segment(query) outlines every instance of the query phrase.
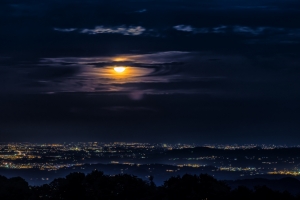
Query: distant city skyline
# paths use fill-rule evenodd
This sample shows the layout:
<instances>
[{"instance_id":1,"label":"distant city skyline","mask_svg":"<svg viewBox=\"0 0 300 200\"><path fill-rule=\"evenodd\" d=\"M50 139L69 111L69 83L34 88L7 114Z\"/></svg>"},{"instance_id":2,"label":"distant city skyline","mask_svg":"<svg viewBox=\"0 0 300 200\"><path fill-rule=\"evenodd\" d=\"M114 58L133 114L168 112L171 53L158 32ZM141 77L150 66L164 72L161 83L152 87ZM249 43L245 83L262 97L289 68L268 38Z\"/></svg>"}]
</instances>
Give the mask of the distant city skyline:
<instances>
[{"instance_id":1,"label":"distant city skyline","mask_svg":"<svg viewBox=\"0 0 300 200\"><path fill-rule=\"evenodd\" d=\"M0 143L0 173L6 176L22 175L30 184L39 185L49 183L60 176L73 171L87 173L96 169L113 176L119 174L133 174L145 180L150 176L154 176L158 185L162 184L165 179L172 176L181 175L188 173L207 173L218 179L233 180L243 178L267 178L272 179L292 176L298 178L300 175L299 161L300 145L294 147L271 145L265 145L259 146L254 144L238 145L211 145L201 146L193 144L141 143L133 143L119 142L109 143L89 142L85 143L82 142L78 143L46 144L18 143Z\"/></svg>"}]
</instances>

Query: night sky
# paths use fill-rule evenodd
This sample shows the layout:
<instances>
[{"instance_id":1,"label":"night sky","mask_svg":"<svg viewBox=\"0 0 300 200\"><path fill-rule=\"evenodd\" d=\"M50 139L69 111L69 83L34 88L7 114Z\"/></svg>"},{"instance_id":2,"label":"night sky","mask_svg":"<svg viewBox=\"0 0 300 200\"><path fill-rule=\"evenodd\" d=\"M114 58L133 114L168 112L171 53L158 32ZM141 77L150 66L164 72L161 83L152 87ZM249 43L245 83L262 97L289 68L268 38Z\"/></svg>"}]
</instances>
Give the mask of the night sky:
<instances>
[{"instance_id":1,"label":"night sky","mask_svg":"<svg viewBox=\"0 0 300 200\"><path fill-rule=\"evenodd\" d=\"M0 5L0 142L81 142L94 141L103 142L126 141L131 142L210 143L253 143L298 144L300 139L300 0L114 0L104 1L88 0L84 1L68 0L61 1L55 0L1 0ZM120 73L115 71L113 67L125 67L125 71Z\"/></svg>"}]
</instances>

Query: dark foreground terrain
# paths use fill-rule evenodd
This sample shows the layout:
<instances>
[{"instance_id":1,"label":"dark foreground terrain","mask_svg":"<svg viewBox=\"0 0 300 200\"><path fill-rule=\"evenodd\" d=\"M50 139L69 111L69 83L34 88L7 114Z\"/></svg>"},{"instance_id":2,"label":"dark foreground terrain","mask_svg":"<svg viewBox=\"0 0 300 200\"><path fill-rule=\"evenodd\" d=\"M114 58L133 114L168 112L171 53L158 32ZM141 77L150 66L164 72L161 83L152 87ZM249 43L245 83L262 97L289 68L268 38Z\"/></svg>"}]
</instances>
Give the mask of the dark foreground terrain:
<instances>
[{"instance_id":1,"label":"dark foreground terrain","mask_svg":"<svg viewBox=\"0 0 300 200\"><path fill-rule=\"evenodd\" d=\"M257 180L251 183L244 181L239 182L235 181L233 189L227 183L218 180L207 174L193 175L186 174L182 176L172 177L165 181L162 186L156 186L153 181L154 177L150 176L148 182L134 176L126 174L115 175L115 176L106 175L102 172L95 170L88 174L75 172L68 175L64 178L60 178L56 179L49 184L45 184L41 186L30 186L24 179L19 177L11 178L0 176L0 199L5 200L26 199L30 200L39 199L96 199L185 199L205 199L210 200L219 199L232 200L268 199L289 200L300 199L300 195L296 193L297 189L294 190L292 195L289 191L284 191L280 188L276 190L271 189L273 181L265 182L267 186L263 185ZM279 180L274 184L278 187L279 182L285 182L295 188L299 185L298 180L289 179L291 180ZM257 183L257 187L252 185Z\"/></svg>"}]
</instances>

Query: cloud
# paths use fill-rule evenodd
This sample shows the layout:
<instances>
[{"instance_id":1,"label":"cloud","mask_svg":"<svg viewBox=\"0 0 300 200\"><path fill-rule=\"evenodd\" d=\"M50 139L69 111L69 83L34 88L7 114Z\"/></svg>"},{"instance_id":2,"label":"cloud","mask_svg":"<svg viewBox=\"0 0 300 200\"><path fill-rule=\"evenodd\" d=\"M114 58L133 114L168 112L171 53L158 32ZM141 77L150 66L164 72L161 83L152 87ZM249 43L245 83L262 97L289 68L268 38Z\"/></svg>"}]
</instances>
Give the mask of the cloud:
<instances>
[{"instance_id":1,"label":"cloud","mask_svg":"<svg viewBox=\"0 0 300 200\"><path fill-rule=\"evenodd\" d=\"M179 62L184 62L189 59L192 54L191 52L179 51L166 51L164 52L159 52L144 54L122 54L114 56L109 56L87 57L70 57L48 58L43 58L40 62L44 65L63 64L61 63L65 64L69 63L70 64L89 65L92 63L114 63L112 62L121 63L130 62L131 64L135 63L152 64L161 64Z\"/></svg>"},{"instance_id":2,"label":"cloud","mask_svg":"<svg viewBox=\"0 0 300 200\"><path fill-rule=\"evenodd\" d=\"M174 30L175 29L179 31L192 32L196 30L191 26L189 25L176 25L178 26L174 26Z\"/></svg>"},{"instance_id":3,"label":"cloud","mask_svg":"<svg viewBox=\"0 0 300 200\"><path fill-rule=\"evenodd\" d=\"M196 28L189 25L177 25L172 28L176 29L178 31L191 32L196 34L197 33L203 34L210 33L225 33L229 32L230 28L230 27L223 25L215 27L207 28L209 27ZM231 28L232 30L232 27Z\"/></svg>"},{"instance_id":4,"label":"cloud","mask_svg":"<svg viewBox=\"0 0 300 200\"><path fill-rule=\"evenodd\" d=\"M84 29L80 31L81 33L92 34L112 33L118 34L129 35L139 35L144 34L142 33L146 30L144 27L138 26L127 26L129 27L124 26L110 27L101 26L97 26L93 29Z\"/></svg>"},{"instance_id":5,"label":"cloud","mask_svg":"<svg viewBox=\"0 0 300 200\"><path fill-rule=\"evenodd\" d=\"M28 63L22 62L15 63L15 67L8 66L0 72L1 81L0 94L13 93L36 93L49 94L70 92L97 93L105 95L118 94L126 95L129 100L147 100L149 95L191 94L217 96L227 96L229 98L270 98L277 99L292 96L300 96L294 88L299 85L298 74L299 59L284 55L280 58L278 54L267 57L263 56L258 57L238 55L224 55L216 53L200 52L169 51L167 52L158 52L146 54L120 54L109 56L87 57L68 57L46 58ZM122 76L116 75L112 67L119 66L127 66L126 72ZM289 87L290 82L294 82L295 87Z\"/></svg>"},{"instance_id":6,"label":"cloud","mask_svg":"<svg viewBox=\"0 0 300 200\"><path fill-rule=\"evenodd\" d=\"M214 27L212 32L217 33L225 33L227 28L227 26L221 25L223 26L215 27Z\"/></svg>"},{"instance_id":7,"label":"cloud","mask_svg":"<svg viewBox=\"0 0 300 200\"><path fill-rule=\"evenodd\" d=\"M259 35L263 33L266 30L271 28L265 27L261 27L253 28L245 26L234 26L233 28L233 32L238 33L243 33L255 35Z\"/></svg>"},{"instance_id":8,"label":"cloud","mask_svg":"<svg viewBox=\"0 0 300 200\"><path fill-rule=\"evenodd\" d=\"M180 25L173 26L174 29L178 31L194 33L195 34L211 34L215 33L216 34L238 34L255 36L266 35L273 36L275 35L279 35L287 37L299 37L300 35L300 29L296 29L279 27L275 27L255 26L257 27L243 26L238 25L232 26L226 26L224 25L213 27L208 28L208 27L197 28L190 25L182 25L184 24Z\"/></svg>"},{"instance_id":9,"label":"cloud","mask_svg":"<svg viewBox=\"0 0 300 200\"><path fill-rule=\"evenodd\" d=\"M237 33L248 34L257 35L262 34L266 29L275 31L282 30L282 29L271 28L267 27L259 27L253 28L246 26L231 26L231 27L223 25L215 27L208 28L206 27L200 28L196 28L189 25L177 25L172 28L176 29L178 31L188 32L197 33L203 33L201 34L208 33Z\"/></svg>"},{"instance_id":10,"label":"cloud","mask_svg":"<svg viewBox=\"0 0 300 200\"><path fill-rule=\"evenodd\" d=\"M76 28L64 28L66 29L58 28L54 28L55 31L66 32L71 32L77 30Z\"/></svg>"},{"instance_id":11,"label":"cloud","mask_svg":"<svg viewBox=\"0 0 300 200\"><path fill-rule=\"evenodd\" d=\"M93 29L83 29L79 30L81 34L82 33L94 35L95 34L111 33L127 35L139 35L143 34L146 30L144 27L140 26L126 26L125 25L121 26L108 27L102 26L97 26ZM72 32L78 30L77 28L54 28L55 31L66 32Z\"/></svg>"},{"instance_id":12,"label":"cloud","mask_svg":"<svg viewBox=\"0 0 300 200\"><path fill-rule=\"evenodd\" d=\"M176 25L178 26L174 26L173 28L179 31L189 32L198 33L209 33L209 29L207 28L195 28L189 25Z\"/></svg>"},{"instance_id":13,"label":"cloud","mask_svg":"<svg viewBox=\"0 0 300 200\"><path fill-rule=\"evenodd\" d=\"M170 51L166 52L160 52L145 54L127 54L111 56L87 57L69 57L47 58L42 59L39 64L44 67L38 72L39 77L31 75L32 78L40 80L47 80L51 81L46 84L51 87L43 89L58 92L113 92L126 93L131 100L142 100L145 94L167 93L150 84L158 83L177 82L186 79L193 81L190 77L180 73L185 66L185 62L195 55L192 52ZM126 66L126 70L122 76L117 76L113 69L114 66ZM170 90L181 93L182 90L178 91L172 87ZM147 88L143 83L148 83ZM60 77L54 77L56 73Z\"/></svg>"}]
</instances>

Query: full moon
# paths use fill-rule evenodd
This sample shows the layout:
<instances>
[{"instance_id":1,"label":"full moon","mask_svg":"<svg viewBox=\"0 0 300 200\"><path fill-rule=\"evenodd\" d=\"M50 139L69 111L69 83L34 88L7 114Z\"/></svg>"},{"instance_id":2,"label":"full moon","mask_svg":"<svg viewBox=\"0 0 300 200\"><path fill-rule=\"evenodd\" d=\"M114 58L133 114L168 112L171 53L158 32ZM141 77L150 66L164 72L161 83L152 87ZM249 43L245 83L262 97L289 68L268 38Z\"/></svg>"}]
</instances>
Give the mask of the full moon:
<instances>
[{"instance_id":1,"label":"full moon","mask_svg":"<svg viewBox=\"0 0 300 200\"><path fill-rule=\"evenodd\" d=\"M126 68L124 67L114 67L114 70L119 73L120 73L124 72Z\"/></svg>"}]
</instances>

